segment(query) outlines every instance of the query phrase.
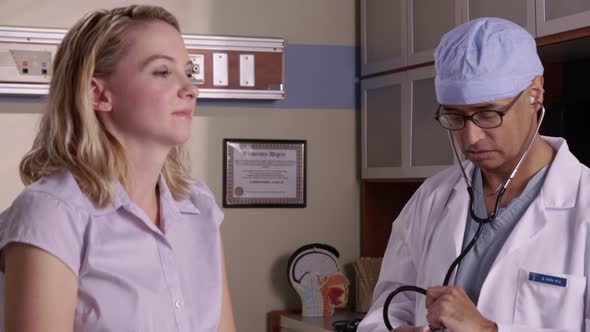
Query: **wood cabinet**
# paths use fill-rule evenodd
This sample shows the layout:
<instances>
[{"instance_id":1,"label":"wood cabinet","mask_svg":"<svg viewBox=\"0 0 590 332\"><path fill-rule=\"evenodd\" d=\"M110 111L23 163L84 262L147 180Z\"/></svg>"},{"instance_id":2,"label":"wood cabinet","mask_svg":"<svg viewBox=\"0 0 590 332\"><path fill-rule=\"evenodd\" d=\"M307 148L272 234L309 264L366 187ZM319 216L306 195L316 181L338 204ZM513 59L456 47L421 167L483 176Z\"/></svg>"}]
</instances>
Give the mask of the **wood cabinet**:
<instances>
[{"instance_id":1,"label":"wood cabinet","mask_svg":"<svg viewBox=\"0 0 590 332\"><path fill-rule=\"evenodd\" d=\"M407 18L408 32L408 65L414 65L434 61L433 54L443 34L462 23L462 0L408 0L407 8L408 10Z\"/></svg>"},{"instance_id":2,"label":"wood cabinet","mask_svg":"<svg viewBox=\"0 0 590 332\"><path fill-rule=\"evenodd\" d=\"M361 26L361 71L363 75L368 75L392 69L406 66L407 62L407 32L406 15L407 0L361 0L360 5L361 16L360 20Z\"/></svg>"},{"instance_id":3,"label":"wood cabinet","mask_svg":"<svg viewBox=\"0 0 590 332\"><path fill-rule=\"evenodd\" d=\"M590 0L419 0L360 0L363 8L372 3L371 11L362 11L363 32L362 37L363 55L361 86L361 150L362 186L361 193L362 215L362 254L368 256L382 256L390 234L392 223L408 200L425 178L455 164L447 132L435 122L434 117L437 105L434 86L435 73L432 64L432 54L442 35L460 23L480 17L498 17L507 19L520 25L536 37L538 45L546 45L540 52L561 63L544 63L546 71L546 104L558 103L561 95L562 73L566 68L561 59L568 54L580 62L580 58L588 58L588 43L590 39ZM374 54L381 54L380 67L367 67L367 54L373 54L374 59L380 58ZM545 126L555 126L550 116L560 116L555 112L548 112ZM386 40L395 40L395 46L378 45ZM374 22L369 13L380 17ZM386 12L396 10L396 14L387 16ZM388 20L383 27L378 26L380 21ZM376 52L380 49L390 48L388 52ZM582 79L580 84L572 84L580 88L584 84ZM390 22L398 16L399 22ZM365 38L373 38L370 43Z\"/></svg>"},{"instance_id":4,"label":"wood cabinet","mask_svg":"<svg viewBox=\"0 0 590 332\"><path fill-rule=\"evenodd\" d=\"M454 163L454 158L449 139L447 130L440 126L434 117L438 105L434 83L435 71L433 66L415 69L407 72L407 78L410 85L410 106L407 108L411 111L410 120L410 150L407 155L409 159L408 165L411 170L412 177L428 177L446 168Z\"/></svg>"},{"instance_id":5,"label":"wood cabinet","mask_svg":"<svg viewBox=\"0 0 590 332\"><path fill-rule=\"evenodd\" d=\"M590 1L586 0L458 0L360 0L361 18L361 71L364 76L426 63L433 61L433 52L443 34L463 22L482 17L498 17L508 19L527 29L535 38L590 26Z\"/></svg>"},{"instance_id":6,"label":"wood cabinet","mask_svg":"<svg viewBox=\"0 0 590 332\"><path fill-rule=\"evenodd\" d=\"M535 13L535 0L498 0L494 1L484 0L361 0L360 4L361 18L361 71L364 76L411 66L432 62L434 51L444 33L456 26L471 19L482 17L499 17L508 19L526 28L532 35L536 36Z\"/></svg>"},{"instance_id":7,"label":"wood cabinet","mask_svg":"<svg viewBox=\"0 0 590 332\"><path fill-rule=\"evenodd\" d=\"M361 0L361 65L361 71L363 75L368 75L422 63L433 61L433 52L443 34L462 22L461 13L461 5L464 0Z\"/></svg>"},{"instance_id":8,"label":"wood cabinet","mask_svg":"<svg viewBox=\"0 0 590 332\"><path fill-rule=\"evenodd\" d=\"M428 66L407 71L363 80L361 84L362 174L364 179L426 178L453 164L454 160L446 130L439 126L434 117L437 106L434 84L434 66Z\"/></svg>"},{"instance_id":9,"label":"wood cabinet","mask_svg":"<svg viewBox=\"0 0 590 332\"><path fill-rule=\"evenodd\" d=\"M405 81L406 73L399 73L363 80L361 86L362 163L363 178L381 178L390 176L388 170L402 168L402 146L408 143L402 141L404 134L402 123L407 122L407 119L402 119L402 110L407 100L407 85Z\"/></svg>"},{"instance_id":10,"label":"wood cabinet","mask_svg":"<svg viewBox=\"0 0 590 332\"><path fill-rule=\"evenodd\" d=\"M532 34L531 35L536 36L535 9L536 4L534 0L496 0L492 1L486 0L463 0L462 6L463 12L462 17L466 18L466 21L483 17L497 17L509 20L520 25Z\"/></svg>"},{"instance_id":11,"label":"wood cabinet","mask_svg":"<svg viewBox=\"0 0 590 332\"><path fill-rule=\"evenodd\" d=\"M586 0L536 0L536 13L537 35L538 37L550 35L566 31L590 26L590 1Z\"/></svg>"}]
</instances>

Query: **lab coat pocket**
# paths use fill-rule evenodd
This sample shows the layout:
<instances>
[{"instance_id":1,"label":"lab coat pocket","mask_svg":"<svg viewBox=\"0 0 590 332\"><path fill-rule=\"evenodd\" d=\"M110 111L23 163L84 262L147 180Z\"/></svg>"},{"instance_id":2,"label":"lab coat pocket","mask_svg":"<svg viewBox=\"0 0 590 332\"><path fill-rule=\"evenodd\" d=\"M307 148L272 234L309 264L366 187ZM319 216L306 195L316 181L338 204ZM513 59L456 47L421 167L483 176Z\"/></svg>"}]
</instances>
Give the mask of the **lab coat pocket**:
<instances>
[{"instance_id":1,"label":"lab coat pocket","mask_svg":"<svg viewBox=\"0 0 590 332\"><path fill-rule=\"evenodd\" d=\"M584 298L586 287L586 276L559 274L548 272L519 269L518 284L516 298L514 324L530 327L570 329L581 330L584 319Z\"/></svg>"}]
</instances>

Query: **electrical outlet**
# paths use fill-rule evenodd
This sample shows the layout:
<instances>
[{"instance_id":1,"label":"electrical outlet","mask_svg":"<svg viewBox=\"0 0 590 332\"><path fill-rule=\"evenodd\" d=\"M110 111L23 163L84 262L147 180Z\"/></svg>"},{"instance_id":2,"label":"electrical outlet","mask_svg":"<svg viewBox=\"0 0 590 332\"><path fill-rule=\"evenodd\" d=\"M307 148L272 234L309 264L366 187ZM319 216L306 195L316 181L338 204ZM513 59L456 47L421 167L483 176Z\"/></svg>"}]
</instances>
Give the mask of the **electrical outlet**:
<instances>
[{"instance_id":1,"label":"electrical outlet","mask_svg":"<svg viewBox=\"0 0 590 332\"><path fill-rule=\"evenodd\" d=\"M192 62L192 79L193 83L198 84L203 84L205 80L204 69L204 55L202 54L189 54L190 59Z\"/></svg>"}]
</instances>

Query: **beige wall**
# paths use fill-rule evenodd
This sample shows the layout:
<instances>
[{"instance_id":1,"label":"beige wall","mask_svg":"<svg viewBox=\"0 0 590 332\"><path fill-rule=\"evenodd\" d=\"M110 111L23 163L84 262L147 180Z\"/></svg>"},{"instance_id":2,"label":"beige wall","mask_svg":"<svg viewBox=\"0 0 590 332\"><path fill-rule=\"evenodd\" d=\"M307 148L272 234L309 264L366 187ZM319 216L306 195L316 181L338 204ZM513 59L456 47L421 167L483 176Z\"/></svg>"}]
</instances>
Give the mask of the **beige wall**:
<instances>
[{"instance_id":1,"label":"beige wall","mask_svg":"<svg viewBox=\"0 0 590 332\"><path fill-rule=\"evenodd\" d=\"M23 187L18 174L18 166L21 158L28 150L33 142L34 132L37 126L40 112L42 105L39 103L7 102L0 96L0 154L1 158L0 167L0 211L8 207L11 202L22 189Z\"/></svg>"},{"instance_id":2,"label":"beige wall","mask_svg":"<svg viewBox=\"0 0 590 332\"><path fill-rule=\"evenodd\" d=\"M308 143L308 203L306 209L224 209L226 217L222 229L231 289L239 331L266 331L266 313L273 309L300 306L297 297L286 281L286 265L289 254L303 244L315 242L327 243L336 247L340 251L342 265L352 262L360 254L359 189L355 165L357 157L356 112L345 110L270 110L238 109L228 110L212 108L198 111L197 122L193 133L191 153L193 160L209 159L195 175L206 179L217 197L221 198L222 184L222 139L227 137L280 138L306 139Z\"/></svg>"},{"instance_id":3,"label":"beige wall","mask_svg":"<svg viewBox=\"0 0 590 332\"><path fill-rule=\"evenodd\" d=\"M339 45L356 45L356 0L350 0L224 0L177 0L155 1L120 1L111 0L100 2L104 8L124 5L132 3L145 3L163 5L177 16L184 33L228 35L238 35L286 38L289 43L304 44ZM0 25L66 28L75 22L82 14L97 8L96 2L88 0L77 1L69 0L1 0L0 5Z\"/></svg>"},{"instance_id":4,"label":"beige wall","mask_svg":"<svg viewBox=\"0 0 590 332\"><path fill-rule=\"evenodd\" d=\"M358 169L358 113L354 110L304 110L204 107L198 107L190 145L194 175L208 183L220 205L222 192L222 139L230 137L304 139L308 142L308 177L307 181L308 207L303 209L224 209L225 219L222 228L231 291L239 331L254 332L267 330L267 314L270 310L300 306L297 297L286 281L286 261L290 253L303 244L320 241L334 246L340 251L342 265L350 264L360 254L360 222ZM297 0L245 0L170 1L160 2L178 16L185 33L202 33L285 37L292 43L355 46L354 19L356 9L354 0ZM30 146L43 103L30 99L22 100L0 96L0 183L0 210L5 209L22 188L17 171L18 162ZM83 13L94 8L93 1L45 1L3 0L0 4L0 25L55 27L68 27ZM105 1L105 6L122 5L124 1Z\"/></svg>"}]
</instances>

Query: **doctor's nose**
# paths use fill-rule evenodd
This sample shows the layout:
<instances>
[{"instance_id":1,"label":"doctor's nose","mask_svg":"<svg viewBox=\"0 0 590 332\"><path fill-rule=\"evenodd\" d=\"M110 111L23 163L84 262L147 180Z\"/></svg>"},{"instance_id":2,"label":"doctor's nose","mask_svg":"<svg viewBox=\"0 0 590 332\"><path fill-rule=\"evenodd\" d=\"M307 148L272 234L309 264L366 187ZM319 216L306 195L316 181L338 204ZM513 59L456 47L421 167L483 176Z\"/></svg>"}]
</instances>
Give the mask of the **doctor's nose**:
<instances>
[{"instance_id":1,"label":"doctor's nose","mask_svg":"<svg viewBox=\"0 0 590 332\"><path fill-rule=\"evenodd\" d=\"M484 129L478 126L472 121L466 121L464 128L458 131L458 133L461 137L463 142L464 143L469 145L477 142L485 136Z\"/></svg>"}]
</instances>

